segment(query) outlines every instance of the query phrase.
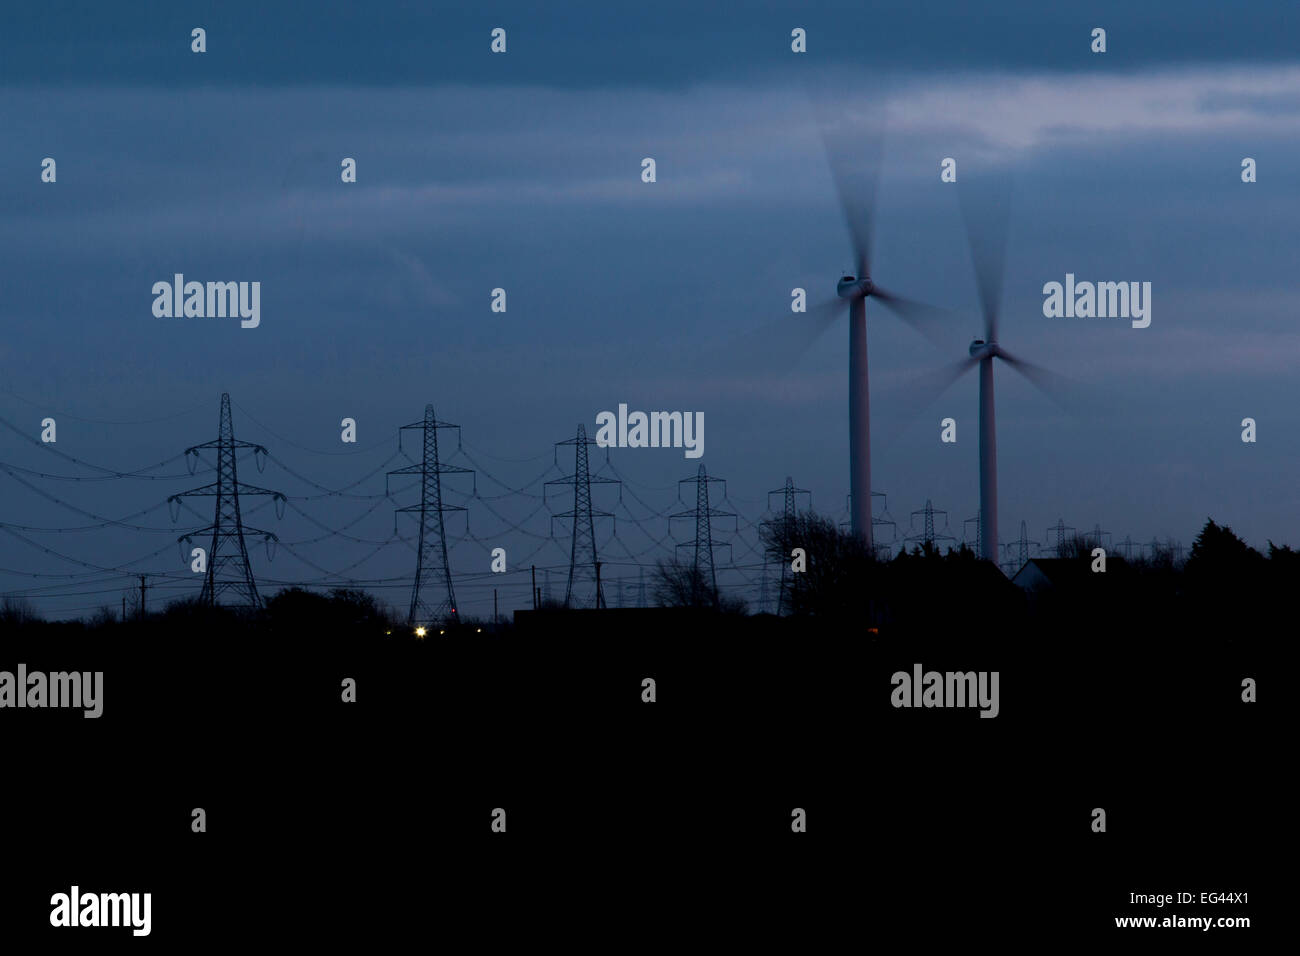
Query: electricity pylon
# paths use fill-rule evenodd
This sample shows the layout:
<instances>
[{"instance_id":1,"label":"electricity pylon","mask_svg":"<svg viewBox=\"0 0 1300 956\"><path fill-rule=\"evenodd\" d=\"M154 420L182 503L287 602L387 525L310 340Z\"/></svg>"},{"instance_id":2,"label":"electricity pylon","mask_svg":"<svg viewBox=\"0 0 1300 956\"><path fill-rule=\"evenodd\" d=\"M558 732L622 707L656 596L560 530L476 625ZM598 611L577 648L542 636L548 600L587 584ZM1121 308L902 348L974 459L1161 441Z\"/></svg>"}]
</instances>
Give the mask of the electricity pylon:
<instances>
[{"instance_id":1,"label":"electricity pylon","mask_svg":"<svg viewBox=\"0 0 1300 956\"><path fill-rule=\"evenodd\" d=\"M1091 531L1084 536L1084 540L1088 544L1090 552L1093 548L1100 547L1109 549L1111 545L1107 544L1106 538L1113 538L1111 532L1101 529L1099 521Z\"/></svg>"},{"instance_id":2,"label":"electricity pylon","mask_svg":"<svg viewBox=\"0 0 1300 956\"><path fill-rule=\"evenodd\" d=\"M1020 530L1020 535L1015 544L1017 548L1017 563L1016 574L1029 561L1029 545L1034 545L1041 548L1041 544L1033 541L1027 538L1027 533L1026 522L1022 520Z\"/></svg>"},{"instance_id":3,"label":"electricity pylon","mask_svg":"<svg viewBox=\"0 0 1300 956\"><path fill-rule=\"evenodd\" d=\"M1071 526L1065 526L1062 517L1056 525L1050 526L1046 529L1047 533L1046 537L1050 536L1054 531L1056 535L1056 557L1060 558L1064 557L1067 536L1066 532L1072 532L1077 530Z\"/></svg>"},{"instance_id":4,"label":"electricity pylon","mask_svg":"<svg viewBox=\"0 0 1300 956\"><path fill-rule=\"evenodd\" d=\"M444 511L466 511L464 507L445 504L442 499L441 478L443 474L473 474L472 470L446 464L439 461L438 429L460 429L458 425L437 421L433 405L427 404L423 421L399 427L399 452L401 448L401 431L419 428L422 432L422 460L416 464L388 472L386 477L394 475L421 475L421 497L420 504L397 509L398 513L405 512L418 513L420 526L417 553L417 565L407 622L408 627L414 628L459 623L446 545Z\"/></svg>"},{"instance_id":5,"label":"electricity pylon","mask_svg":"<svg viewBox=\"0 0 1300 956\"><path fill-rule=\"evenodd\" d=\"M695 517L695 535L693 543L677 544L678 548L694 546L694 554L692 566L693 579L699 585L709 589L708 593L715 606L720 602L717 588L711 529L711 517L736 517L735 513L727 512L711 507L709 503L709 482L719 482L725 485L725 479L707 477L704 463L700 463L696 477L679 480L679 486L686 482L695 482L697 487L697 503L694 509L673 514L670 518Z\"/></svg>"},{"instance_id":6,"label":"electricity pylon","mask_svg":"<svg viewBox=\"0 0 1300 956\"><path fill-rule=\"evenodd\" d=\"M575 438L555 443L556 448L571 445L575 446L575 467L572 475L546 482L544 488L552 484L572 484L574 489L573 510L552 516L552 523L555 518L572 518L573 526L568 584L566 588L565 607L581 607L604 608L603 584L599 580L596 544L594 534L594 516L613 517L611 513L592 509L591 484L622 484L617 480L590 476L587 447L597 443L586 437L585 427L579 423Z\"/></svg>"},{"instance_id":7,"label":"electricity pylon","mask_svg":"<svg viewBox=\"0 0 1300 956\"><path fill-rule=\"evenodd\" d=\"M177 506L173 519L179 514L180 498L192 496L215 496L214 520L211 526L181 536L177 541L192 543L193 537L212 533L204 581L199 599L201 604L256 609L263 606L250 568L245 537L254 535L264 536L270 554L270 543L278 540L273 533L242 526L239 495L271 495L274 499L278 515L282 517L285 498L281 493L242 483L238 480L236 462L238 450L252 449L260 472L264 466L267 450L263 446L234 439L229 394L224 392L221 397L218 439L188 448L185 453L187 464L192 453L197 461L199 450L215 450L217 454L216 482L169 497L168 504ZM231 595L234 600L223 600Z\"/></svg>"},{"instance_id":8,"label":"electricity pylon","mask_svg":"<svg viewBox=\"0 0 1300 956\"><path fill-rule=\"evenodd\" d=\"M925 549L937 549L936 541L955 541L954 537L944 532L936 533L934 525L934 514L941 514L945 516L945 528L947 528L947 512L943 510L937 510L933 508L931 501L927 499L925 507L912 512L913 523L916 515L923 515L923 531L921 535L912 535L904 540L909 541L920 541Z\"/></svg>"},{"instance_id":9,"label":"electricity pylon","mask_svg":"<svg viewBox=\"0 0 1300 956\"><path fill-rule=\"evenodd\" d=\"M786 548L792 548L797 522L796 495L808 495L809 509L811 509L811 491L795 488L791 477L787 477L784 488L768 492L769 506L771 495L782 494L784 499L782 526L783 532L782 539ZM790 566L791 558L788 553L776 555L781 562L782 574L778 597L777 616L781 615L785 606L788 576L793 573ZM765 593L766 587L766 576L763 580ZM764 592L764 606L767 599Z\"/></svg>"}]
</instances>

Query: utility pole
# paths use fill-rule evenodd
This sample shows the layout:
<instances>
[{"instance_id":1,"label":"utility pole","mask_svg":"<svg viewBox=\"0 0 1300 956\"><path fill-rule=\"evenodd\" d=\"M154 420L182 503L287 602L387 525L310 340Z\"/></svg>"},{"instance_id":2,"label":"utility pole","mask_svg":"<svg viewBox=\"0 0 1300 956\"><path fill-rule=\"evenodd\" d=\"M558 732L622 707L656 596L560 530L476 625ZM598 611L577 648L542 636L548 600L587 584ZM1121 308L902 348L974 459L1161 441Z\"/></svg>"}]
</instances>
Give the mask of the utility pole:
<instances>
[{"instance_id":1,"label":"utility pole","mask_svg":"<svg viewBox=\"0 0 1300 956\"><path fill-rule=\"evenodd\" d=\"M533 610L537 610L539 605L536 581L536 569L535 564L531 567L533 606Z\"/></svg>"},{"instance_id":2,"label":"utility pole","mask_svg":"<svg viewBox=\"0 0 1300 956\"><path fill-rule=\"evenodd\" d=\"M143 620L145 616L146 575L139 575L140 587L140 619Z\"/></svg>"},{"instance_id":3,"label":"utility pole","mask_svg":"<svg viewBox=\"0 0 1300 956\"><path fill-rule=\"evenodd\" d=\"M498 602L497 589L494 587L494 616L493 623L495 629L498 623Z\"/></svg>"}]
</instances>

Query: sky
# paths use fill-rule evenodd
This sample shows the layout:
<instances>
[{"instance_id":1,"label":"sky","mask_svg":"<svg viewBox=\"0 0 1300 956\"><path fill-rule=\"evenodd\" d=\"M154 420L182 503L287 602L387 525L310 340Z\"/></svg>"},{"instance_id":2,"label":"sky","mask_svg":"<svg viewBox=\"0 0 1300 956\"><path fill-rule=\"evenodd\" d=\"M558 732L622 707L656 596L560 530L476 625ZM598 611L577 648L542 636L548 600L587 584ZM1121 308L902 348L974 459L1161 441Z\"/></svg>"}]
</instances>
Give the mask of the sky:
<instances>
[{"instance_id":1,"label":"sky","mask_svg":"<svg viewBox=\"0 0 1300 956\"><path fill-rule=\"evenodd\" d=\"M704 458L662 448L591 450L592 468L625 484L595 489L598 550L631 602L641 569L693 537L692 520L661 517L694 508L697 465L728 481L714 526L720 582L757 604L762 569L754 526L788 475L832 518L847 518L847 314L800 357L791 350L791 289L824 302L853 258L819 132L819 118L886 115L874 237L873 278L892 289L951 311L931 343L868 301L873 487L904 538L929 499L959 540L978 509L977 382L971 374L931 401L922 384L964 354L982 325L957 195L999 175L1013 183L1000 338L1006 349L1077 382L1076 400L1061 408L1003 366L996 375L1001 540L1046 540L1048 524L1112 531L1113 540L1190 539L1210 516L1256 545L1300 541L1300 499L1290 473L1300 448L1295 382L1300 123L1300 15L1290 3L1148 5L1001 3L995 16L961 3L652 5L223 4L45 5L0 14L0 254L0 420L0 475L0 594L25 594L50 617L86 615L149 573L158 600L198 591L175 537L211 521L210 497L171 522L166 498L212 480L178 462L124 479L66 459L133 473L216 437L221 393L232 395L236 437L268 447L266 471L241 458L240 480L290 496L284 519L265 506L246 522L280 537L273 560L251 540L252 567L267 594L287 583L361 583L404 612L415 568L410 482L386 499L382 471L402 467L396 429L421 420L426 403L461 428L456 464L479 473L447 480L452 564L463 614L491 615L494 586L504 611L528 603L528 565L562 599L568 567L571 487L541 484L574 472L573 447L552 448L609 409L702 411L706 422ZM154 317L152 285L179 272L196 281L260 281L262 321ZM1043 284L1077 279L1152 283L1152 323L1043 317ZM490 549L500 546L510 574L489 573ZM942 158L957 158L958 183L940 182ZM56 418L57 443L40 447L44 417ZM357 444L340 442L342 418L357 420ZM191 53L191 28L207 30L207 53ZM493 27L507 30L507 53L489 51ZM939 441L943 417L957 420L957 443ZM1092 28L1107 29L1107 52L1090 52ZM340 182L342 158L356 158L357 182ZM808 53L790 51L793 28L807 30ZM1241 182L1242 158L1256 159L1258 182ZM57 182L41 182L42 158L57 160ZM641 182L642 158L655 158L657 182ZM1240 441L1245 417L1257 420L1257 442ZM489 308L496 287L507 289L506 313Z\"/></svg>"}]
</instances>

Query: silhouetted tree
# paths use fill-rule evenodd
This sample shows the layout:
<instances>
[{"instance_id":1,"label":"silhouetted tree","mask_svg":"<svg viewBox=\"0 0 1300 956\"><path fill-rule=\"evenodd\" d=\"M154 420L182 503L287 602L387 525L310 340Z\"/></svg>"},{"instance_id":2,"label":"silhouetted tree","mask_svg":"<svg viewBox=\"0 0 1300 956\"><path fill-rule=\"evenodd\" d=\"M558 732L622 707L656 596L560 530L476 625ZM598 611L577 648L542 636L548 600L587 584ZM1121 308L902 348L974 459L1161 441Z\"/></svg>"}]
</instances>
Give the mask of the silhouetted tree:
<instances>
[{"instance_id":1,"label":"silhouetted tree","mask_svg":"<svg viewBox=\"0 0 1300 956\"><path fill-rule=\"evenodd\" d=\"M1208 520L1194 541L1184 568L1183 593L1185 608L1193 620L1212 621L1218 626L1234 630L1248 626L1247 620L1262 612L1269 602L1266 559L1226 527Z\"/></svg>"},{"instance_id":2,"label":"silhouetted tree","mask_svg":"<svg viewBox=\"0 0 1300 956\"><path fill-rule=\"evenodd\" d=\"M278 633L308 636L362 637L383 634L397 625L390 615L369 593L356 589L336 588L327 595L295 587L282 589L265 602L265 611L272 630Z\"/></svg>"},{"instance_id":3,"label":"silhouetted tree","mask_svg":"<svg viewBox=\"0 0 1300 956\"><path fill-rule=\"evenodd\" d=\"M24 597L6 596L0 604L0 626L20 627L42 619L30 602Z\"/></svg>"},{"instance_id":4,"label":"silhouetted tree","mask_svg":"<svg viewBox=\"0 0 1300 956\"><path fill-rule=\"evenodd\" d=\"M769 558L789 567L794 549L803 549L808 567L805 571L786 574L784 602L794 615L845 616L861 614L864 606L866 577L878 566L874 556L860 537L841 530L833 520L808 510L788 520L783 516L766 519L759 526L760 539Z\"/></svg>"},{"instance_id":5,"label":"silhouetted tree","mask_svg":"<svg viewBox=\"0 0 1300 956\"><path fill-rule=\"evenodd\" d=\"M100 629L108 627L118 623L118 615L111 606L105 605L101 605L94 613L88 621L87 626L92 629Z\"/></svg>"},{"instance_id":6,"label":"silhouetted tree","mask_svg":"<svg viewBox=\"0 0 1300 956\"><path fill-rule=\"evenodd\" d=\"M1275 569L1293 571L1300 570L1300 552L1287 545L1277 546L1270 540L1268 544L1268 560L1272 562Z\"/></svg>"},{"instance_id":7,"label":"silhouetted tree","mask_svg":"<svg viewBox=\"0 0 1300 956\"><path fill-rule=\"evenodd\" d=\"M1069 559L1078 558L1090 558L1093 548L1103 546L1093 538L1080 534L1074 534L1062 544L1057 557Z\"/></svg>"},{"instance_id":8,"label":"silhouetted tree","mask_svg":"<svg viewBox=\"0 0 1300 956\"><path fill-rule=\"evenodd\" d=\"M657 562L652 575L653 591L656 603L659 607L678 607L711 608L728 613L744 613L746 606L743 600L723 596L718 588L708 581L704 573L692 563L685 564L675 560L661 560Z\"/></svg>"},{"instance_id":9,"label":"silhouetted tree","mask_svg":"<svg viewBox=\"0 0 1300 956\"><path fill-rule=\"evenodd\" d=\"M1190 577L1204 579L1214 575L1235 577L1243 573L1262 571L1263 556L1232 532L1231 528L1217 525L1213 520L1208 520L1194 541L1185 568Z\"/></svg>"}]
</instances>

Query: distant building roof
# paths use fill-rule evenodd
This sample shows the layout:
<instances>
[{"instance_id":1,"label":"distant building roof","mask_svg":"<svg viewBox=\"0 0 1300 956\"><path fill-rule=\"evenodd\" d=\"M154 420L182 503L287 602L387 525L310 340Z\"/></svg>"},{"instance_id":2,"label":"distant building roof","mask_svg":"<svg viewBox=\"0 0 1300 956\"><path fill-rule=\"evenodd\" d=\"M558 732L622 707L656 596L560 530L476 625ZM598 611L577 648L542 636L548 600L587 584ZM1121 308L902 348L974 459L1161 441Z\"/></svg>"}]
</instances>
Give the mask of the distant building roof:
<instances>
[{"instance_id":1,"label":"distant building roof","mask_svg":"<svg viewBox=\"0 0 1300 956\"><path fill-rule=\"evenodd\" d=\"M1092 557L1084 556L1073 558L1038 558L1029 560L1012 578L1012 583L1027 591L1082 588L1093 582ZM1106 574L1127 573L1131 568L1121 556L1106 556Z\"/></svg>"}]
</instances>

